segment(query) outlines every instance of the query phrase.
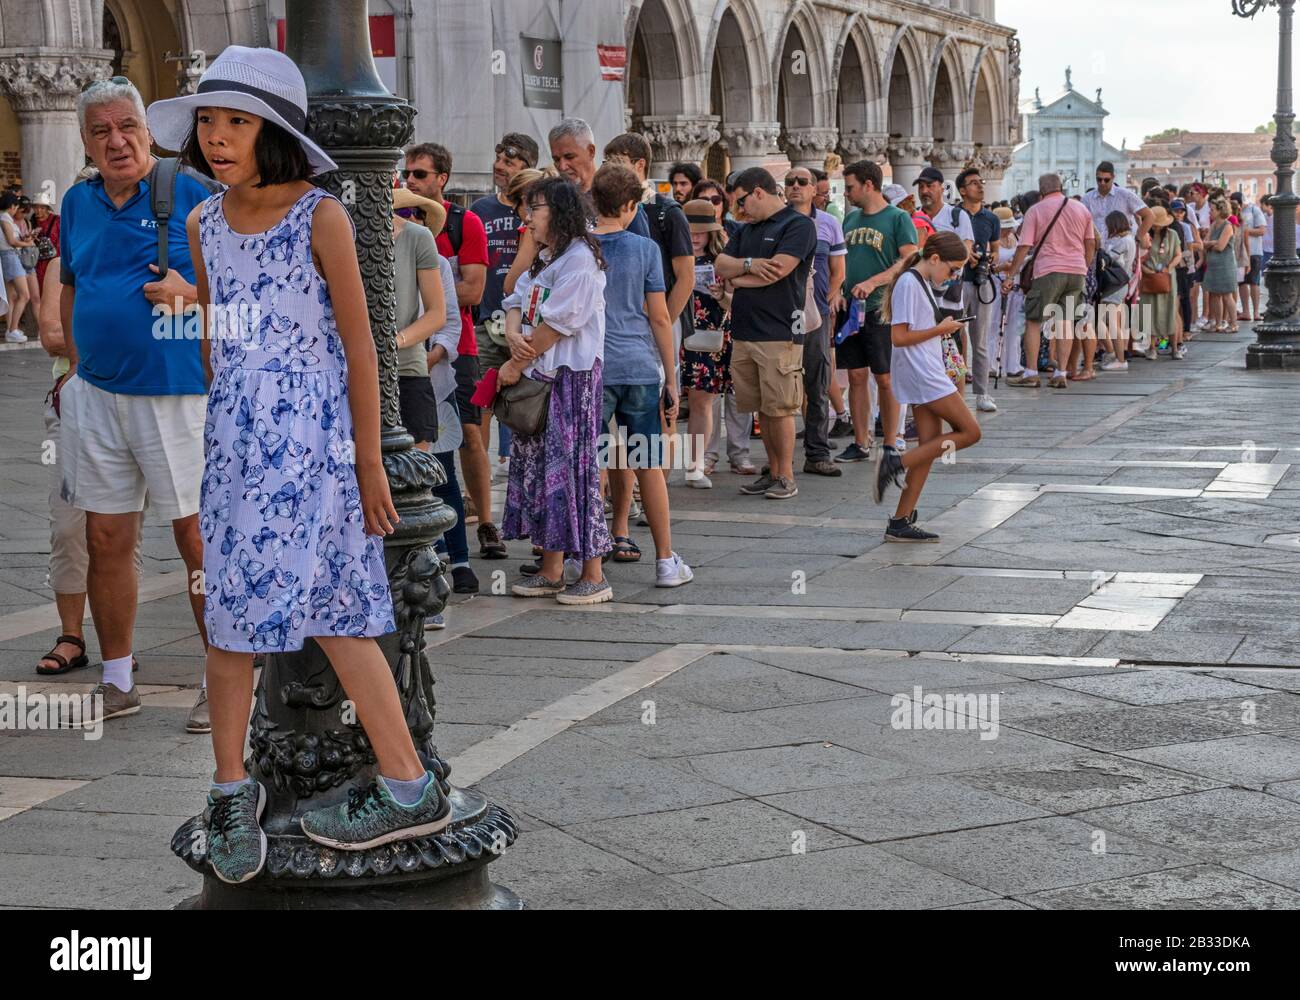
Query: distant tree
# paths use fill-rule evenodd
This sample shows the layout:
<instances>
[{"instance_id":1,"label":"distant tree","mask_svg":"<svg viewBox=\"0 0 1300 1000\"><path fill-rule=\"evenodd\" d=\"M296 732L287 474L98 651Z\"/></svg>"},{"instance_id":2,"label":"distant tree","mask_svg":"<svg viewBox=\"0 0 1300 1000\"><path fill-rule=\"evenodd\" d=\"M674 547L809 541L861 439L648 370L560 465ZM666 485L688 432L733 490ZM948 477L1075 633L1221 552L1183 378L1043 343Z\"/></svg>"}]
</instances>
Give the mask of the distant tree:
<instances>
[{"instance_id":1,"label":"distant tree","mask_svg":"<svg viewBox=\"0 0 1300 1000\"><path fill-rule=\"evenodd\" d=\"M1175 138L1187 130L1176 127L1167 129L1157 134L1145 136L1145 142L1159 142L1169 140Z\"/></svg>"},{"instance_id":2,"label":"distant tree","mask_svg":"<svg viewBox=\"0 0 1300 1000\"><path fill-rule=\"evenodd\" d=\"M1257 126L1254 131L1255 134L1267 134L1276 135L1276 121L1271 121L1266 124Z\"/></svg>"}]
</instances>

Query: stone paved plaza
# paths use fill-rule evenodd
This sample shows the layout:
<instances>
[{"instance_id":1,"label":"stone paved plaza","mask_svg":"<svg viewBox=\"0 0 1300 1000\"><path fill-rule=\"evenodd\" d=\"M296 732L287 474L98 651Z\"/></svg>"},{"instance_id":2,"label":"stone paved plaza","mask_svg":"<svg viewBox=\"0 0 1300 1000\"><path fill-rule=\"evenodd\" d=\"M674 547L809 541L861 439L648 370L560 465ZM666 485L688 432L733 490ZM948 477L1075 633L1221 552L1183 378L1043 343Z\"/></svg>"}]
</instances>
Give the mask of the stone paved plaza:
<instances>
[{"instance_id":1,"label":"stone paved plaza","mask_svg":"<svg viewBox=\"0 0 1300 1000\"><path fill-rule=\"evenodd\" d=\"M459 784L477 784L520 819L522 835L490 873L533 907L1292 908L1300 905L1300 516L1300 379L1243 371L1248 334L1197 337L1186 361L1133 362L1130 371L1061 391L1001 389L980 446L933 470L921 503L922 522L943 535L938 546L881 545L884 512L870 503L864 464L833 481L803 476L793 503L740 496L724 465L711 492L672 488L674 546L697 570L688 588L655 590L647 529L635 529L647 557L639 566L608 566L617 602L587 611L487 594L498 566L515 572L529 546L512 542L510 563L476 563L486 593L448 608L448 631L428 634L438 684L438 741ZM144 711L107 725L99 742L68 731L5 731L0 738L0 907L169 907L197 891L200 880L168 851L171 831L201 807L212 764L208 736L186 736L181 728L204 664L167 526L149 522L137 637ZM57 632L46 576L48 469L41 464L42 406L50 366L39 350L0 350L0 693L43 690L32 669ZM899 710L893 697L961 695L951 714ZM56 690L85 690L98 675L82 670Z\"/></svg>"}]
</instances>

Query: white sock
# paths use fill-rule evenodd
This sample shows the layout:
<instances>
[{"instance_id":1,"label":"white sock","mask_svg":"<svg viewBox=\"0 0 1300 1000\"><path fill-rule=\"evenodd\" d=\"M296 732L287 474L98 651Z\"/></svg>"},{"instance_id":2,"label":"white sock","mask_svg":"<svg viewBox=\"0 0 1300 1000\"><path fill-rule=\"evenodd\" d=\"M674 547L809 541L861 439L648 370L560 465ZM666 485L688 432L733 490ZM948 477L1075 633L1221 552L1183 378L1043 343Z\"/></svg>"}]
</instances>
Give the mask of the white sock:
<instances>
[{"instance_id":1,"label":"white sock","mask_svg":"<svg viewBox=\"0 0 1300 1000\"><path fill-rule=\"evenodd\" d=\"M456 563L451 565L451 569L467 567L471 564L467 561Z\"/></svg>"},{"instance_id":2,"label":"white sock","mask_svg":"<svg viewBox=\"0 0 1300 1000\"><path fill-rule=\"evenodd\" d=\"M133 686L132 671L132 654L123 657L112 659L106 659L103 664L103 681L113 685L120 690L126 692L131 690Z\"/></svg>"}]
</instances>

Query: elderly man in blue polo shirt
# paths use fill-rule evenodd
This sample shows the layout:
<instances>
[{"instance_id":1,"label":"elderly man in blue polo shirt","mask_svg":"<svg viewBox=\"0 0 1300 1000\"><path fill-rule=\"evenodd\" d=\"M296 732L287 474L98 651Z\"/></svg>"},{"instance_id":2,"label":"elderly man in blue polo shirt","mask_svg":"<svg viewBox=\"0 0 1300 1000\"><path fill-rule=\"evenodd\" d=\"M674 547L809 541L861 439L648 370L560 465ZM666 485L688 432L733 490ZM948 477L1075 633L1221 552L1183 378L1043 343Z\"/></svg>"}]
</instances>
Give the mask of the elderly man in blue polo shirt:
<instances>
[{"instance_id":1,"label":"elderly man in blue polo shirt","mask_svg":"<svg viewBox=\"0 0 1300 1000\"><path fill-rule=\"evenodd\" d=\"M187 331L184 313L195 304L194 274L185 225L190 210L209 195L204 186L183 172L176 177L173 207L168 226L169 270L159 279L157 225L151 206L150 183L154 162L141 94L123 77L91 84L78 98L78 114L86 153L99 170L99 177L73 186L63 198L61 225L61 317L69 338L70 371L59 387L62 424L60 444L64 499L87 514L88 596L103 659L103 681L84 702L82 725L139 712L141 702L132 677L138 581L134 553L144 503L172 522L177 546L193 583L202 569L202 544L198 521L206 395L197 321ZM206 700L201 692L186 727L191 732L209 732ZM202 585L187 587L198 630L205 643Z\"/></svg>"}]
</instances>

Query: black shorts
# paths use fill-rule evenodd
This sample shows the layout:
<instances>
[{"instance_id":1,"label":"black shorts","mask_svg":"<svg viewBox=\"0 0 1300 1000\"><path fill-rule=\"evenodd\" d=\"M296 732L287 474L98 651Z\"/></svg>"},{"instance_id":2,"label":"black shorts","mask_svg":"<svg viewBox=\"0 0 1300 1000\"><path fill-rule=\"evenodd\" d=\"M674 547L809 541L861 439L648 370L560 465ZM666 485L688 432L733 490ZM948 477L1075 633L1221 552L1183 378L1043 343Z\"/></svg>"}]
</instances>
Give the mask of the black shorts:
<instances>
[{"instance_id":1,"label":"black shorts","mask_svg":"<svg viewBox=\"0 0 1300 1000\"><path fill-rule=\"evenodd\" d=\"M477 357L472 355L459 355L453 365L456 378L456 401L462 425L480 423L482 409L471 402L480 373Z\"/></svg>"},{"instance_id":2,"label":"black shorts","mask_svg":"<svg viewBox=\"0 0 1300 1000\"><path fill-rule=\"evenodd\" d=\"M841 369L861 369L868 368L876 375L889 374L892 351L891 330L890 325L878 322L877 314L871 313L867 317L859 331L836 346L836 366Z\"/></svg>"},{"instance_id":3,"label":"black shorts","mask_svg":"<svg viewBox=\"0 0 1300 1000\"><path fill-rule=\"evenodd\" d=\"M403 426L414 438L416 442L436 442L438 427L437 400L429 378L416 376L399 376L398 382L400 411Z\"/></svg>"},{"instance_id":4,"label":"black shorts","mask_svg":"<svg viewBox=\"0 0 1300 1000\"><path fill-rule=\"evenodd\" d=\"M1263 259L1262 255L1250 255L1250 265L1246 272L1244 284L1252 286L1256 286L1261 285L1263 265Z\"/></svg>"}]
</instances>

